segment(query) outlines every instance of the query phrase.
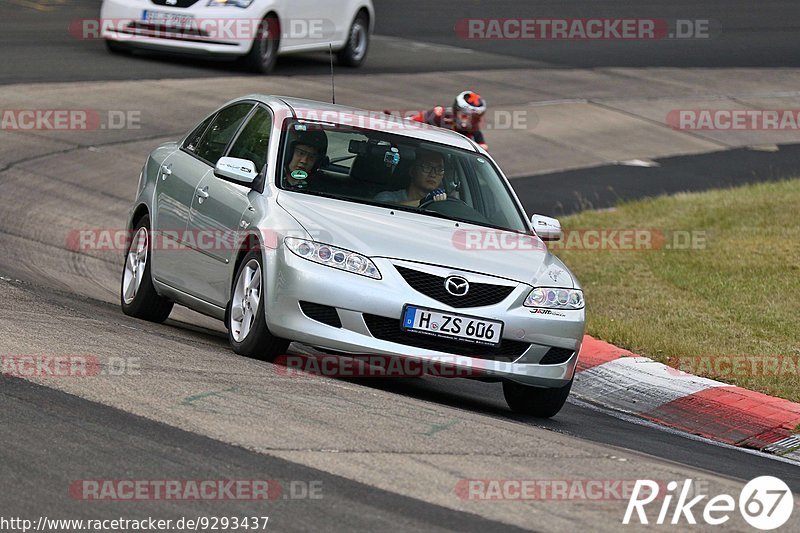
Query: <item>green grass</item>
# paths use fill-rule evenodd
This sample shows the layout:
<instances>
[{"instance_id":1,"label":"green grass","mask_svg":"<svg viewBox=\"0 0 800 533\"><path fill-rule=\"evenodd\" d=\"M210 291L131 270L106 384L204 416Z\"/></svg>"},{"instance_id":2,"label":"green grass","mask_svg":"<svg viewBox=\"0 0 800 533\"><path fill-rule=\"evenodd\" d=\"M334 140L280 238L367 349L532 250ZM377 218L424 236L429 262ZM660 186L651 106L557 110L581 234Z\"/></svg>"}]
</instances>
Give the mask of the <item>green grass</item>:
<instances>
[{"instance_id":1,"label":"green grass","mask_svg":"<svg viewBox=\"0 0 800 533\"><path fill-rule=\"evenodd\" d=\"M620 204L614 211L589 211L562 219L565 230L628 228L661 230L668 236L683 230L705 235L705 246L698 249L666 249L638 251L598 251L566 249L556 251L582 283L587 303L587 334L663 362L700 362L700 367L683 368L722 381L800 402L800 223L800 179L698 193L687 193ZM765 370L751 370L717 371L708 361L723 361L722 356L741 356L772 360Z\"/></svg>"}]
</instances>

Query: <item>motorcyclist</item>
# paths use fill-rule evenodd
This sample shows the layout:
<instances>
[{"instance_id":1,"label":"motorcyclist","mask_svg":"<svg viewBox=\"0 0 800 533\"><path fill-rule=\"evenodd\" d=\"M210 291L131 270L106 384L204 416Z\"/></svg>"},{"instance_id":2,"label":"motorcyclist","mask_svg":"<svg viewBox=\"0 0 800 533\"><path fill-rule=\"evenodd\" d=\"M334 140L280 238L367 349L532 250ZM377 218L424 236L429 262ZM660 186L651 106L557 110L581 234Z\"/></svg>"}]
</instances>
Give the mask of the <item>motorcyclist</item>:
<instances>
[{"instance_id":1,"label":"motorcyclist","mask_svg":"<svg viewBox=\"0 0 800 533\"><path fill-rule=\"evenodd\" d=\"M473 91L464 91L457 95L452 107L437 106L432 109L418 113L410 118L413 120L453 130L472 139L484 149L489 149L481 130L484 115L487 107L486 102L479 94Z\"/></svg>"}]
</instances>

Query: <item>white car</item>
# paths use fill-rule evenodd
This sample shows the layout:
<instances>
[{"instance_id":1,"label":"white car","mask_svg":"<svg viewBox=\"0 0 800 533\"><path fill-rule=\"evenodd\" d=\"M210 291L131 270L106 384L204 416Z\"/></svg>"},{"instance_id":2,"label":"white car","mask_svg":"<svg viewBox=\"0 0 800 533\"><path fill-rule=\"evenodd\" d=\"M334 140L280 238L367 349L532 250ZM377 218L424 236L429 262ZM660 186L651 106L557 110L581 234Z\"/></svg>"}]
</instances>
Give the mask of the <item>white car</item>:
<instances>
[{"instance_id":1,"label":"white car","mask_svg":"<svg viewBox=\"0 0 800 533\"><path fill-rule=\"evenodd\" d=\"M249 69L264 73L271 71L278 55L290 53L334 50L340 64L353 67L361 66L366 56L375 18L372 0L103 0L101 11L102 36L111 53L126 53L135 48L241 59Z\"/></svg>"}]
</instances>

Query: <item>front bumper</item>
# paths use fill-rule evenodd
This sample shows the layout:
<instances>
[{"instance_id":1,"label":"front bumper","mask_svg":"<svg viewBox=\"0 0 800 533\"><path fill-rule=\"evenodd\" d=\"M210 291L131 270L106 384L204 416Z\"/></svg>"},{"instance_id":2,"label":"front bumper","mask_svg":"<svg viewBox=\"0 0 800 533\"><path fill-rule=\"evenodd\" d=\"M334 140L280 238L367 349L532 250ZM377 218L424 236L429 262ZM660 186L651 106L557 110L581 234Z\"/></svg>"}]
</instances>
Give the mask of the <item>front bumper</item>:
<instances>
[{"instance_id":1,"label":"front bumper","mask_svg":"<svg viewBox=\"0 0 800 533\"><path fill-rule=\"evenodd\" d=\"M204 54L224 56L239 56L247 54L251 48L260 19L253 10L233 7L206 7L206 2L201 1L189 8L178 8L156 5L148 2L133 4L129 1L106 0L101 11L101 32L102 38L132 47L192 54ZM195 20L197 27L190 30L182 29L168 29L163 26L157 27L147 23L142 17L145 10L181 16L192 16Z\"/></svg>"},{"instance_id":2,"label":"front bumper","mask_svg":"<svg viewBox=\"0 0 800 533\"><path fill-rule=\"evenodd\" d=\"M455 308L418 292L407 283L393 266L420 267L414 263L384 258L373 258L384 279L376 280L317 264L296 256L283 246L265 252L267 299L267 324L271 332L278 336L326 350L355 354L369 354L408 357L433 362L444 362L462 371L459 375L479 377L492 380L510 380L533 386L554 388L566 385L573 377L583 336L585 320L585 310L561 311L556 315L535 314L521 304L532 287L504 280L498 282L517 285L513 292L500 303L481 307ZM434 349L385 340L375 328L374 316L399 322L403 307L407 303L419 306L504 321L503 341L528 347L510 356L477 355L472 345L462 353L452 348L453 343L444 343L447 349ZM342 327L325 324L306 315L301 308L300 301L334 307ZM459 274L471 281L485 281L490 278L450 268L425 266L441 270L443 275ZM543 358L553 347L568 355L556 364L540 364Z\"/></svg>"}]
</instances>

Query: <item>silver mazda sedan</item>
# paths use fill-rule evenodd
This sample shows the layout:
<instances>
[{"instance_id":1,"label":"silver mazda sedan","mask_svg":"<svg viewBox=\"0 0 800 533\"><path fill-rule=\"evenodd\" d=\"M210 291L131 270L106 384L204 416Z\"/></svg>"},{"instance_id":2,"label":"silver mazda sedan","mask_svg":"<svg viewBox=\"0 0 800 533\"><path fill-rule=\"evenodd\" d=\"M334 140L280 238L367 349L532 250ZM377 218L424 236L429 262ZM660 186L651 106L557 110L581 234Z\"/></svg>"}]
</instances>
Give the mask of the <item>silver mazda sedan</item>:
<instances>
[{"instance_id":1,"label":"silver mazda sedan","mask_svg":"<svg viewBox=\"0 0 800 533\"><path fill-rule=\"evenodd\" d=\"M127 315L158 322L165 321L175 302L224 321L234 352L273 361L294 341L343 358L368 354L394 360L441 364L461 371L458 375L502 383L505 397L512 411L545 417L556 415L569 395L584 331L585 313L582 289L570 271L542 242L561 238L559 221L536 214L529 220L511 186L488 153L458 133L358 109L293 98L253 95L231 101L205 118L182 139L156 148L146 160L129 218L130 241L121 282L121 306Z\"/></svg>"}]
</instances>

